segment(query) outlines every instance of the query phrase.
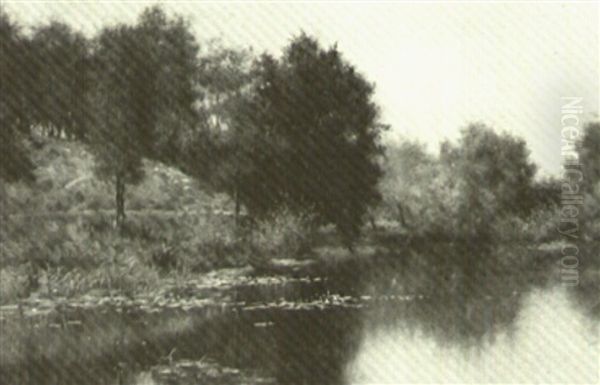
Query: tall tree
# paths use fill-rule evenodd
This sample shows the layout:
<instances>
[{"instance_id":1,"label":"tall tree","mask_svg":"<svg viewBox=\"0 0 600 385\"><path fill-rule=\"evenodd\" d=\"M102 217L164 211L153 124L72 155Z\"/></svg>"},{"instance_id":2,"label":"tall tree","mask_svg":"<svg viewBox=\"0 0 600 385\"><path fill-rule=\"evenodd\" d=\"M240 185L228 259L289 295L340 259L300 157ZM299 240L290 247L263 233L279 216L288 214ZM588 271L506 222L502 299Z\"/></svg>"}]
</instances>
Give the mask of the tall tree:
<instances>
[{"instance_id":1,"label":"tall tree","mask_svg":"<svg viewBox=\"0 0 600 385\"><path fill-rule=\"evenodd\" d=\"M20 34L19 27L11 21L4 9L0 7L0 151L2 158L0 165L0 178L4 181L13 181L33 178L33 164L29 157L23 140L30 127L31 122L28 107L31 101L30 91L32 84L28 64L29 45L26 39Z\"/></svg>"},{"instance_id":2,"label":"tall tree","mask_svg":"<svg viewBox=\"0 0 600 385\"><path fill-rule=\"evenodd\" d=\"M95 103L97 107L94 133L91 142L97 158L97 171L99 176L113 180L115 184L116 222L120 228L125 218L125 187L127 183L138 183L143 177L142 159L147 158L176 163L181 161L179 147L188 136L193 136L198 124L196 78L196 59L198 47L187 25L181 18L169 19L159 7L153 7L143 12L136 26L121 25L105 29L100 35L96 43L95 58Z\"/></svg>"},{"instance_id":3,"label":"tall tree","mask_svg":"<svg viewBox=\"0 0 600 385\"><path fill-rule=\"evenodd\" d=\"M75 32L66 24L55 21L35 29L32 40L32 53L31 57L35 80L35 102L32 106L33 116L37 123L44 127L50 135L57 136L64 134L70 138L84 139L89 121L90 107L88 93L90 85L90 65L89 44L85 37L80 33Z\"/></svg>"},{"instance_id":4,"label":"tall tree","mask_svg":"<svg viewBox=\"0 0 600 385\"><path fill-rule=\"evenodd\" d=\"M380 200L377 183L382 173L378 159L383 152L378 139L385 128L378 120L378 108L372 100L374 88L342 56L335 46L328 49L321 48L315 39L302 35L293 40L279 61L265 54L255 65L253 91L237 114L237 132L252 132L243 137L250 143L246 148L251 149L242 159L252 166L247 166L240 192L240 197L249 210L259 215L284 205L300 213L312 212L321 223L334 223L347 242L351 242L358 234L368 207Z\"/></svg>"}]
</instances>

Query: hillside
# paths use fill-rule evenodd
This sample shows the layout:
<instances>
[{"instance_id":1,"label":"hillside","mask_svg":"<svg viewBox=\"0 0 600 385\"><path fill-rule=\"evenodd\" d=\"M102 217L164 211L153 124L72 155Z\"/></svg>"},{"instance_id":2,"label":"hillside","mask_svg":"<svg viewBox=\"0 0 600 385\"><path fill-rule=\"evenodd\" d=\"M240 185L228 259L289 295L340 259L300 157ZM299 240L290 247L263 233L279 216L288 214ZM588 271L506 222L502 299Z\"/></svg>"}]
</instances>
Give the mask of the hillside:
<instances>
[{"instance_id":1,"label":"hillside","mask_svg":"<svg viewBox=\"0 0 600 385\"><path fill-rule=\"evenodd\" d=\"M31 145L32 158L36 165L36 181L31 183L4 184L0 193L2 198L2 221L0 227L0 303L8 303L31 296L72 296L94 291L132 293L159 287L158 278L189 272L205 271L218 267L238 266L246 261L235 252L236 242L231 233L233 218L228 213L228 199L221 195L210 195L202 191L198 183L177 170L155 162L144 161L146 178L138 186L127 186L125 203L127 218L121 235L114 227L114 186L94 178L94 158L82 144L56 139L36 138Z\"/></svg>"},{"instance_id":2,"label":"hillside","mask_svg":"<svg viewBox=\"0 0 600 385\"><path fill-rule=\"evenodd\" d=\"M36 142L32 145L32 158L37 167L35 171L36 181L29 185L21 183L4 186L5 199L3 213L10 215L31 215L36 216L74 214L114 210L114 188L111 184L96 179L94 173L94 158L83 144L57 139L37 138ZM146 177L142 183L136 186L126 186L126 211L187 211L198 208L217 210L225 204L226 198L212 196L203 192L197 182L175 169L156 162L144 161L144 165Z\"/></svg>"}]
</instances>

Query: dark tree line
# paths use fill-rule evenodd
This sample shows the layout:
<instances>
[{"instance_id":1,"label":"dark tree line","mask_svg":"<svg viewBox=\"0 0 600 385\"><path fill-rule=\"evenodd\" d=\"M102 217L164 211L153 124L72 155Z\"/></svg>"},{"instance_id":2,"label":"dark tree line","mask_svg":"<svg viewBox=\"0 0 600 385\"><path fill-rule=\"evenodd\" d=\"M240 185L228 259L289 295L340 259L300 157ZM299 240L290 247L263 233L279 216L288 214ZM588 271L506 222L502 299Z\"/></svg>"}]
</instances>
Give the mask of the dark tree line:
<instances>
[{"instance_id":1,"label":"dark tree line","mask_svg":"<svg viewBox=\"0 0 600 385\"><path fill-rule=\"evenodd\" d=\"M382 174L379 159L383 151L379 143L380 135L385 128L378 120L378 107L372 102L373 86L344 59L336 47L322 49L316 40L304 35L295 38L279 59L265 54L253 60L249 51L214 47L207 53L200 54L200 47L183 18L170 18L157 6L144 11L134 25L118 25L105 28L95 38L87 39L64 24L55 22L35 29L30 36L25 36L3 11L1 21L1 46L2 102L0 106L3 154L7 154L0 169L2 180L11 181L33 176L33 166L27 154L26 137L35 127L48 135L83 141L95 155L97 176L114 183L117 225L125 219L125 193L127 184L137 183L143 179L142 159L152 159L175 166L207 182L214 189L228 193L236 203L236 212L242 206L254 217L264 217L284 207L301 215L310 214L320 223L333 223L348 240L357 234L368 207L378 202L377 182Z\"/></svg>"}]
</instances>

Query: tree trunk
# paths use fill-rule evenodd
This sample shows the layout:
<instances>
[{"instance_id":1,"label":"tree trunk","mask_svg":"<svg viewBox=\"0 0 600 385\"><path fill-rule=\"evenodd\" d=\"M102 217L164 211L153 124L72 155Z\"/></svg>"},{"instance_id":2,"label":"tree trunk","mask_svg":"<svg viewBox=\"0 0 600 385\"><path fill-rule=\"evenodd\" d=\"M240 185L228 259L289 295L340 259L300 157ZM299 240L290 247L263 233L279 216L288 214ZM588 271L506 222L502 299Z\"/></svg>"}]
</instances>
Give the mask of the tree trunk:
<instances>
[{"instance_id":1,"label":"tree trunk","mask_svg":"<svg viewBox=\"0 0 600 385\"><path fill-rule=\"evenodd\" d=\"M368 216L371 227L373 231L375 231L377 230L377 226L374 213L373 215L371 212Z\"/></svg>"},{"instance_id":2,"label":"tree trunk","mask_svg":"<svg viewBox=\"0 0 600 385\"><path fill-rule=\"evenodd\" d=\"M408 228L405 216L404 206L400 203L397 203L397 206L400 218L401 225L405 228Z\"/></svg>"},{"instance_id":3,"label":"tree trunk","mask_svg":"<svg viewBox=\"0 0 600 385\"><path fill-rule=\"evenodd\" d=\"M239 227L240 204L238 188L236 186L234 194L235 206L235 226L238 227Z\"/></svg>"},{"instance_id":4,"label":"tree trunk","mask_svg":"<svg viewBox=\"0 0 600 385\"><path fill-rule=\"evenodd\" d=\"M239 229L240 225L240 212L241 206L240 208L239 185L239 179L240 181L239 173L240 175L239 169L236 169L235 176L234 192L235 210L235 225L236 229Z\"/></svg>"},{"instance_id":5,"label":"tree trunk","mask_svg":"<svg viewBox=\"0 0 600 385\"><path fill-rule=\"evenodd\" d=\"M123 230L123 226L125 219L124 199L125 189L125 184L122 176L118 175L117 174L115 188L116 186L116 227L120 232Z\"/></svg>"}]
</instances>

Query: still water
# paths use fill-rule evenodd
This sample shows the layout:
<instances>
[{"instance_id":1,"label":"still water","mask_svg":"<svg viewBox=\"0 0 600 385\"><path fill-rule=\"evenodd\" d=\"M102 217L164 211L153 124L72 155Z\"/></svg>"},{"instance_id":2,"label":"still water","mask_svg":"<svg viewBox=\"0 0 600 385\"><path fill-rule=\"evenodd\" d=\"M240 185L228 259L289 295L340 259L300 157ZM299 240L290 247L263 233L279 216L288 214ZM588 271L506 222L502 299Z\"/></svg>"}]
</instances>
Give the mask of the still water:
<instances>
[{"instance_id":1,"label":"still water","mask_svg":"<svg viewBox=\"0 0 600 385\"><path fill-rule=\"evenodd\" d=\"M220 336L210 351L214 359L230 368L245 368L256 371L255 383L260 383L259 378L268 383L337 384L456 383L598 383L599 373L599 322L575 306L566 288L559 285L533 289L521 295L515 291L503 299L490 296L451 297L424 297L416 295L392 295L352 297L318 297L313 286L288 284L283 288L257 288L257 294L246 288L242 297L262 297L271 304L237 314L236 321L213 333ZM137 377L138 384L167 384L168 380L161 381L147 372ZM278 293L287 296L275 300Z\"/></svg>"},{"instance_id":2,"label":"still water","mask_svg":"<svg viewBox=\"0 0 600 385\"><path fill-rule=\"evenodd\" d=\"M476 271L477 279L470 278L462 272L444 267L441 275L419 267L413 271L396 266L372 271L354 265L347 270L315 278L257 282L232 288L223 299L229 305L140 307L78 309L66 308L45 324L5 323L2 352L7 359L0 361L0 382L7 384L181 385L202 384L351 384L442 383L597 383L599 379L599 319L578 302L570 289L558 283L526 277L501 273L495 263L493 272Z\"/></svg>"},{"instance_id":3,"label":"still water","mask_svg":"<svg viewBox=\"0 0 600 385\"><path fill-rule=\"evenodd\" d=\"M514 323L504 330L490 330L485 339L474 345L468 345L447 343L452 325L435 330L428 326L413 326L403 323L401 318L395 325L377 326L377 319L364 331L358 351L347 367L347 383L359 384L376 383L597 383L599 376L599 323L587 317L572 306L565 289L558 286L550 289L536 289L526 295Z\"/></svg>"}]
</instances>

